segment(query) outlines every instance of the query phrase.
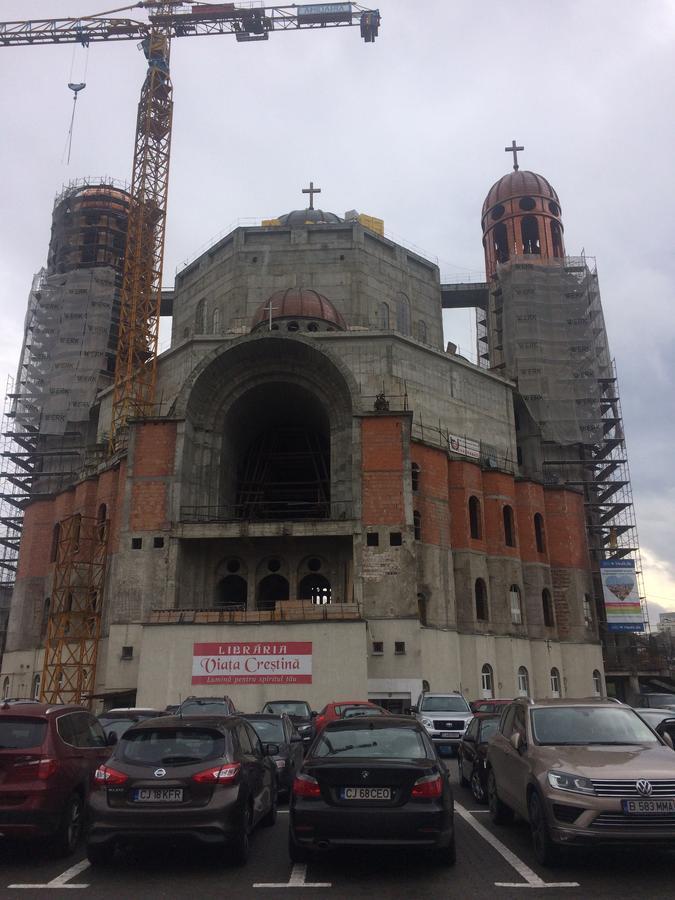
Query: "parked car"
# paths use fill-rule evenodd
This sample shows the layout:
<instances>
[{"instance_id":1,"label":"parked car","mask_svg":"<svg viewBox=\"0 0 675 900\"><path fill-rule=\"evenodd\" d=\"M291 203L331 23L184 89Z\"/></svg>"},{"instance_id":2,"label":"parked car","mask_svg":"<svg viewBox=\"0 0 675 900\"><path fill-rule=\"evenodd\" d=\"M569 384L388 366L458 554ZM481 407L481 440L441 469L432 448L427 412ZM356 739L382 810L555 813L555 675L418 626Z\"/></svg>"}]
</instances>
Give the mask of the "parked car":
<instances>
[{"instance_id":1,"label":"parked car","mask_svg":"<svg viewBox=\"0 0 675 900\"><path fill-rule=\"evenodd\" d=\"M667 733L675 745L675 712L667 709L637 709L636 711L641 718L663 738Z\"/></svg>"},{"instance_id":2,"label":"parked car","mask_svg":"<svg viewBox=\"0 0 675 900\"><path fill-rule=\"evenodd\" d=\"M313 852L349 846L405 846L427 850L441 863L452 866L455 862L454 809L448 774L423 727L411 717L378 716L335 720L327 724L312 745L300 772L294 781L289 810L289 854L292 862L305 862Z\"/></svg>"},{"instance_id":3,"label":"parked car","mask_svg":"<svg viewBox=\"0 0 675 900\"><path fill-rule=\"evenodd\" d=\"M630 705L635 708L645 708L668 709L675 710L675 694L671 693L643 693L634 695L631 701Z\"/></svg>"},{"instance_id":4,"label":"parked car","mask_svg":"<svg viewBox=\"0 0 675 900\"><path fill-rule=\"evenodd\" d=\"M266 702L262 708L260 713L279 714L287 714L303 740L305 748L311 743L315 732L314 721L317 715L306 701L294 700L275 700Z\"/></svg>"},{"instance_id":5,"label":"parked car","mask_svg":"<svg viewBox=\"0 0 675 900\"><path fill-rule=\"evenodd\" d=\"M234 703L230 697L226 696L202 697L190 696L183 700L177 710L176 714L181 717L196 716L209 716L207 717L236 715L237 711Z\"/></svg>"},{"instance_id":6,"label":"parked car","mask_svg":"<svg viewBox=\"0 0 675 900\"><path fill-rule=\"evenodd\" d=\"M641 843L672 846L675 839L675 765L669 739L657 736L630 707L601 700L537 700L518 699L505 710L497 732L488 744L488 796L492 819L497 825L510 822L514 812L529 822L536 858L544 865L556 864L563 846L615 844L636 845Z\"/></svg>"},{"instance_id":7,"label":"parked car","mask_svg":"<svg viewBox=\"0 0 675 900\"><path fill-rule=\"evenodd\" d=\"M426 729L440 755L450 755L457 749L468 724L472 718L473 714L466 700L461 693L456 692L444 693L423 692L419 697L417 705L411 710Z\"/></svg>"},{"instance_id":8,"label":"parked car","mask_svg":"<svg viewBox=\"0 0 675 900\"><path fill-rule=\"evenodd\" d=\"M388 711L382 707L376 706L354 705L356 706L348 706L343 709L340 718L352 718L358 716L370 716L391 715Z\"/></svg>"},{"instance_id":9,"label":"parked car","mask_svg":"<svg viewBox=\"0 0 675 900\"><path fill-rule=\"evenodd\" d=\"M294 727L288 715L259 714L249 714L244 717L254 728L263 746L270 743L276 745L279 752L273 755L273 760L276 767L279 793L287 797L290 793L293 781L302 764L304 755L303 740Z\"/></svg>"},{"instance_id":10,"label":"parked car","mask_svg":"<svg viewBox=\"0 0 675 900\"><path fill-rule=\"evenodd\" d=\"M315 730L317 734L330 722L340 718L346 708L363 707L380 710L382 708L368 700L344 700L342 701L335 701L328 704L319 712L315 720Z\"/></svg>"},{"instance_id":11,"label":"parked car","mask_svg":"<svg viewBox=\"0 0 675 900\"><path fill-rule=\"evenodd\" d=\"M252 725L240 717L211 717L170 717L141 721L122 735L107 763L97 768L88 804L87 858L94 865L110 864L117 845L153 840L184 842L188 840L229 850L232 860L243 865L248 857L250 833L259 824L270 826L276 821L277 799L276 773L272 758L279 748L271 744L264 750Z\"/></svg>"},{"instance_id":12,"label":"parked car","mask_svg":"<svg viewBox=\"0 0 675 900\"><path fill-rule=\"evenodd\" d=\"M0 831L5 837L49 838L55 850L64 855L73 852L81 835L85 800L89 793L93 772L111 755L104 731L95 717L82 707L19 701L15 703L4 702L0 708Z\"/></svg>"},{"instance_id":13,"label":"parked car","mask_svg":"<svg viewBox=\"0 0 675 900\"><path fill-rule=\"evenodd\" d=\"M501 715L504 707L513 702L513 698L509 699L496 699L482 699L470 702L470 707L474 715L481 715L485 714L492 715Z\"/></svg>"},{"instance_id":14,"label":"parked car","mask_svg":"<svg viewBox=\"0 0 675 900\"><path fill-rule=\"evenodd\" d=\"M463 786L470 786L474 799L480 804L487 803L487 751L489 738L496 733L500 719L500 715L489 715L480 713L470 723L460 742L457 753L460 782Z\"/></svg>"},{"instance_id":15,"label":"parked car","mask_svg":"<svg viewBox=\"0 0 675 900\"><path fill-rule=\"evenodd\" d=\"M164 711L148 708L114 708L106 711L99 716L99 720L105 732L109 742L111 734L115 734L114 741L118 740L121 735L130 727L143 719L159 717L166 715Z\"/></svg>"}]
</instances>

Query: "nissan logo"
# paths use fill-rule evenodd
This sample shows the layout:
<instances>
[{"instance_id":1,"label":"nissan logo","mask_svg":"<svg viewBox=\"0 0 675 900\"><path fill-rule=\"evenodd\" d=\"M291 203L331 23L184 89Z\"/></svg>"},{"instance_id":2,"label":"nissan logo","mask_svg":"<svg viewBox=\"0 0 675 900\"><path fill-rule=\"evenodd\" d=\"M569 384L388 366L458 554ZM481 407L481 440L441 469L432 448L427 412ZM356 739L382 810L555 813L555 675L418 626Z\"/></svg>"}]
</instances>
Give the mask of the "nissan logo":
<instances>
[{"instance_id":1,"label":"nissan logo","mask_svg":"<svg viewBox=\"0 0 675 900\"><path fill-rule=\"evenodd\" d=\"M367 771L365 770L361 772L361 778L364 780L368 779L370 773Z\"/></svg>"},{"instance_id":2,"label":"nissan logo","mask_svg":"<svg viewBox=\"0 0 675 900\"><path fill-rule=\"evenodd\" d=\"M650 782L646 780L642 779L636 782L636 788L639 793L643 796L650 796L652 793L652 786Z\"/></svg>"},{"instance_id":3,"label":"nissan logo","mask_svg":"<svg viewBox=\"0 0 675 900\"><path fill-rule=\"evenodd\" d=\"M160 778L165 776L167 771L163 768L159 768L154 771L154 776Z\"/></svg>"}]
</instances>

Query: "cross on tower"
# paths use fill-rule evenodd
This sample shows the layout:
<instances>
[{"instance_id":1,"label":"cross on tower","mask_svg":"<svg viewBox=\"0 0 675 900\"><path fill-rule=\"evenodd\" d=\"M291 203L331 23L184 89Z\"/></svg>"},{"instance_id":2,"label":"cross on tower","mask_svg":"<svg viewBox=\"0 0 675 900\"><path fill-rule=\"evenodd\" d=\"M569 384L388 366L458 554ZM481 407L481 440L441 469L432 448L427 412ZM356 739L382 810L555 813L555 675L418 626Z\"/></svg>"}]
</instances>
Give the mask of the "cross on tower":
<instances>
[{"instance_id":1,"label":"cross on tower","mask_svg":"<svg viewBox=\"0 0 675 900\"><path fill-rule=\"evenodd\" d=\"M272 331L272 323L273 317L272 315L273 311L277 309L277 307L272 305L272 302L270 298L269 306L264 307L265 312L269 312L269 330Z\"/></svg>"},{"instance_id":2,"label":"cross on tower","mask_svg":"<svg viewBox=\"0 0 675 900\"><path fill-rule=\"evenodd\" d=\"M302 189L302 193L309 193L310 195L309 209L314 209L313 202L313 197L314 193L320 193L322 189L315 189L311 180L310 185L308 189Z\"/></svg>"},{"instance_id":3,"label":"cross on tower","mask_svg":"<svg viewBox=\"0 0 675 900\"><path fill-rule=\"evenodd\" d=\"M517 151L524 151L524 146L517 146L516 142L514 139L511 146L504 148L506 152L512 152L514 159L513 167L516 172L519 168L517 157Z\"/></svg>"}]
</instances>

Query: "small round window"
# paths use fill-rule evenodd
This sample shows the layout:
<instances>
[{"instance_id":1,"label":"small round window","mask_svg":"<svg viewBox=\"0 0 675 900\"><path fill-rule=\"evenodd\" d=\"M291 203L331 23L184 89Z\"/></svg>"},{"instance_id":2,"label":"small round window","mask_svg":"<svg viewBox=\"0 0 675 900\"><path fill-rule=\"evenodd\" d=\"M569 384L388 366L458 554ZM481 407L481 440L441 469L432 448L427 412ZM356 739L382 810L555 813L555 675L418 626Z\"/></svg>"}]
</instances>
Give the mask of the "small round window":
<instances>
[{"instance_id":1,"label":"small round window","mask_svg":"<svg viewBox=\"0 0 675 900\"><path fill-rule=\"evenodd\" d=\"M227 562L226 568L228 572L233 573L238 572L241 566L239 560L232 559Z\"/></svg>"},{"instance_id":2,"label":"small round window","mask_svg":"<svg viewBox=\"0 0 675 900\"><path fill-rule=\"evenodd\" d=\"M311 332L315 332L319 330L319 328L318 323L314 322L310 322L307 326L307 330Z\"/></svg>"},{"instance_id":3,"label":"small round window","mask_svg":"<svg viewBox=\"0 0 675 900\"><path fill-rule=\"evenodd\" d=\"M299 330L299 326L298 322L294 321L292 321L287 324L287 330L291 332L295 332Z\"/></svg>"},{"instance_id":4,"label":"small round window","mask_svg":"<svg viewBox=\"0 0 675 900\"><path fill-rule=\"evenodd\" d=\"M503 216L505 212L505 208L503 204L498 204L492 209L490 214L493 221L495 221L499 219Z\"/></svg>"},{"instance_id":5,"label":"small round window","mask_svg":"<svg viewBox=\"0 0 675 900\"><path fill-rule=\"evenodd\" d=\"M275 330L273 331L279 330L279 325L275 323L274 322L271 326L271 330Z\"/></svg>"},{"instance_id":6,"label":"small round window","mask_svg":"<svg viewBox=\"0 0 675 900\"><path fill-rule=\"evenodd\" d=\"M530 197L524 197L520 199L519 204L520 209L526 211L530 211L534 209L536 204L534 198Z\"/></svg>"},{"instance_id":7,"label":"small round window","mask_svg":"<svg viewBox=\"0 0 675 900\"><path fill-rule=\"evenodd\" d=\"M309 559L307 564L307 568L313 572L318 572L321 568L321 560L315 557Z\"/></svg>"},{"instance_id":8,"label":"small round window","mask_svg":"<svg viewBox=\"0 0 675 900\"><path fill-rule=\"evenodd\" d=\"M268 563L268 570L271 572L278 572L281 567L281 562L277 559L271 559Z\"/></svg>"},{"instance_id":9,"label":"small round window","mask_svg":"<svg viewBox=\"0 0 675 900\"><path fill-rule=\"evenodd\" d=\"M548 202L548 207L551 213L555 216L560 216L560 207L553 201Z\"/></svg>"}]
</instances>

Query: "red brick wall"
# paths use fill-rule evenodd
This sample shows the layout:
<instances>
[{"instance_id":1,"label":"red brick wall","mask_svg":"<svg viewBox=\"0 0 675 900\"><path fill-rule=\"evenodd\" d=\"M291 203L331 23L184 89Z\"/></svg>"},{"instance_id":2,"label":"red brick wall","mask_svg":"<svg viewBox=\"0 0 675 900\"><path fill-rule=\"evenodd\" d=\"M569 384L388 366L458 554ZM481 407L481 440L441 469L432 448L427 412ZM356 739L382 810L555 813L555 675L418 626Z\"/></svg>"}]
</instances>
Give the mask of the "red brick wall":
<instances>
[{"instance_id":1,"label":"red brick wall","mask_svg":"<svg viewBox=\"0 0 675 900\"><path fill-rule=\"evenodd\" d=\"M424 543L448 547L450 538L450 510L448 502L448 474L447 455L445 451L419 444L413 443L411 447L411 461L419 466L419 490L413 493L413 509L419 512L421 517L421 539Z\"/></svg>"},{"instance_id":2,"label":"red brick wall","mask_svg":"<svg viewBox=\"0 0 675 900\"><path fill-rule=\"evenodd\" d=\"M485 552L486 548L485 538L484 505L482 474L480 467L472 463L455 460L449 460L448 465L449 501L451 520L451 543L454 549L472 549ZM468 502L472 495L477 497L480 503L481 539L471 538Z\"/></svg>"},{"instance_id":3,"label":"red brick wall","mask_svg":"<svg viewBox=\"0 0 675 900\"><path fill-rule=\"evenodd\" d=\"M134 477L158 476L165 476L172 475L174 471L174 460L176 440L176 422L150 422L136 425L134 437L133 470Z\"/></svg>"},{"instance_id":4,"label":"red brick wall","mask_svg":"<svg viewBox=\"0 0 675 900\"><path fill-rule=\"evenodd\" d=\"M544 495L546 514L545 518L549 558L552 567L591 568L586 540L583 498L581 494L566 489L546 489Z\"/></svg>"},{"instance_id":5,"label":"red brick wall","mask_svg":"<svg viewBox=\"0 0 675 900\"><path fill-rule=\"evenodd\" d=\"M482 473L485 503L484 515L487 551L489 555L519 557L519 541L520 537L516 512L516 499L515 484L513 476L497 472L487 471ZM507 505L512 508L515 546L507 546L505 542L503 509Z\"/></svg>"},{"instance_id":6,"label":"red brick wall","mask_svg":"<svg viewBox=\"0 0 675 900\"><path fill-rule=\"evenodd\" d=\"M403 476L408 477L409 473L405 473L404 436L407 432L406 421L401 415L367 417L362 419L361 427L362 435L362 495L363 521L365 525L402 525L405 521L403 486Z\"/></svg>"},{"instance_id":7,"label":"red brick wall","mask_svg":"<svg viewBox=\"0 0 675 900\"><path fill-rule=\"evenodd\" d=\"M548 563L548 537L546 523L546 513L543 486L532 482L517 482L515 486L517 503L515 512L517 520L520 556L524 562L533 562ZM543 519L543 553L537 550L534 518L537 513L541 514Z\"/></svg>"}]
</instances>

